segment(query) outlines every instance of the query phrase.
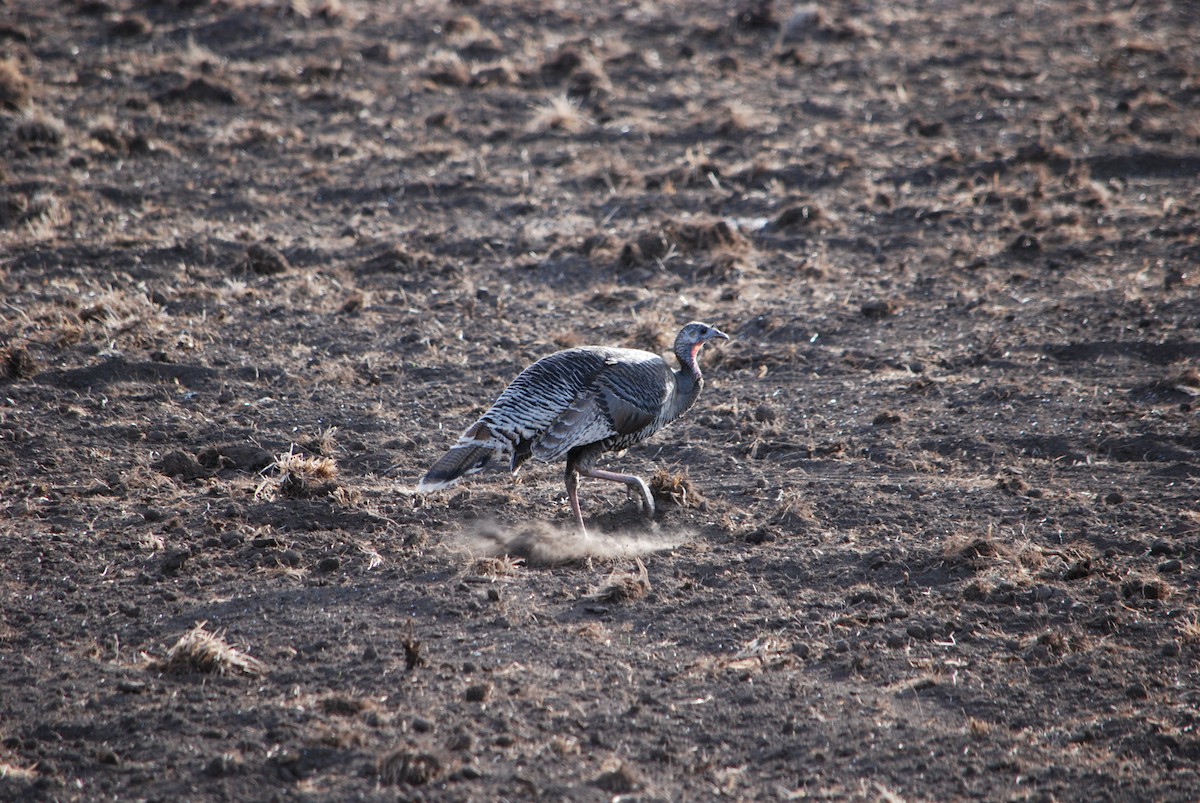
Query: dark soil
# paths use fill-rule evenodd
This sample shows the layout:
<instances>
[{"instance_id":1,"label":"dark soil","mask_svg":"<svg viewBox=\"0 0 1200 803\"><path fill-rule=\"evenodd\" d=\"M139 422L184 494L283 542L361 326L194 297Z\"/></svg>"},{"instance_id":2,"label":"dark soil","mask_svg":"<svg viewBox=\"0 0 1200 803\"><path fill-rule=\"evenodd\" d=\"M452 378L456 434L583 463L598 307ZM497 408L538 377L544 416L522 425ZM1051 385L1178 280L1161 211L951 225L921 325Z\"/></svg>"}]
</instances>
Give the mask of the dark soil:
<instances>
[{"instance_id":1,"label":"dark soil","mask_svg":"<svg viewBox=\"0 0 1200 803\"><path fill-rule=\"evenodd\" d=\"M114 0L14 3L0 13L0 798L14 800L533 799L1197 800L1200 786L1200 16L1188 2L663 2L621 3ZM594 541L578 542L557 465L483 476L424 499L412 491L419 476L524 365L561 347L591 342L662 350L687 319L706 319L734 336L704 352L708 387L688 418L606 466L654 477L660 512L651 524L619 485L585 481L582 496Z\"/></svg>"}]
</instances>

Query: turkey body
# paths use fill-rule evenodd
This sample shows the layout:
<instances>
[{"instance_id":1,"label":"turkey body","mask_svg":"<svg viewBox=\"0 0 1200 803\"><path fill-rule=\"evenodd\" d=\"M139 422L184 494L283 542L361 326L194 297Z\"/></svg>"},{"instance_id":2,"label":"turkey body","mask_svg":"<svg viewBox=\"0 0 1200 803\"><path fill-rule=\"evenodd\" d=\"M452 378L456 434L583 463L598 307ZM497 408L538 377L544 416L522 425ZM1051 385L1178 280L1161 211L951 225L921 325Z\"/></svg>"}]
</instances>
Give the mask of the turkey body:
<instances>
[{"instance_id":1,"label":"turkey body","mask_svg":"<svg viewBox=\"0 0 1200 803\"><path fill-rule=\"evenodd\" d=\"M649 489L640 477L599 470L594 465L602 452L626 449L645 440L686 412L694 403L704 382L697 362L700 349L709 340L728 336L707 324L693 321L683 328L676 339L674 352L682 367L676 371L658 355L641 350L603 347L581 347L561 351L543 358L520 373L493 404L428 471L417 487L422 494L451 486L457 480L506 460L513 473L529 458L545 462L566 461L566 487L576 521L586 534L576 492L579 475L625 483L639 494L646 512L653 516L654 504Z\"/></svg>"}]
</instances>

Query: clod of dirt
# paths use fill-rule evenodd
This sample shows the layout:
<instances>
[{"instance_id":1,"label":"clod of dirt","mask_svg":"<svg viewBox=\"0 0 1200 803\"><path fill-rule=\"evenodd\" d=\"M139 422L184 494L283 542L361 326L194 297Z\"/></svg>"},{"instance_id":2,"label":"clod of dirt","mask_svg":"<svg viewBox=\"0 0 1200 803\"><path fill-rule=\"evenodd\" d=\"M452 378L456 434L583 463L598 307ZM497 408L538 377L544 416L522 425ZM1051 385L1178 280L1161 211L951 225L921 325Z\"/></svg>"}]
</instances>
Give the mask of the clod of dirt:
<instances>
[{"instance_id":1,"label":"clod of dirt","mask_svg":"<svg viewBox=\"0 0 1200 803\"><path fill-rule=\"evenodd\" d=\"M1121 592L1126 599L1164 600L1170 597L1172 589L1169 584L1157 577L1141 577L1133 576L1122 583Z\"/></svg>"},{"instance_id":2,"label":"clod of dirt","mask_svg":"<svg viewBox=\"0 0 1200 803\"><path fill-rule=\"evenodd\" d=\"M752 0L739 4L735 11L735 22L738 28L746 30L773 30L779 28L780 21L776 12L774 0Z\"/></svg>"},{"instance_id":3,"label":"clod of dirt","mask_svg":"<svg viewBox=\"0 0 1200 803\"><path fill-rule=\"evenodd\" d=\"M927 122L917 117L913 117L905 126L905 133L914 133L922 137L934 137L939 136L945 131L945 124L941 121L937 121Z\"/></svg>"},{"instance_id":4,"label":"clod of dirt","mask_svg":"<svg viewBox=\"0 0 1200 803\"><path fill-rule=\"evenodd\" d=\"M425 77L435 84L443 86L460 88L468 86L471 80L471 73L468 66L457 53L445 52L437 55L428 62L425 72Z\"/></svg>"},{"instance_id":5,"label":"clod of dirt","mask_svg":"<svg viewBox=\"0 0 1200 803\"><path fill-rule=\"evenodd\" d=\"M238 270L250 272L260 275L277 275L288 271L291 266L285 256L278 250L266 244L256 243L247 247L244 257L237 265Z\"/></svg>"},{"instance_id":6,"label":"clod of dirt","mask_svg":"<svg viewBox=\"0 0 1200 803\"><path fill-rule=\"evenodd\" d=\"M875 416L872 422L873 426L887 426L896 424L902 421L902 416L896 412L890 411L884 411Z\"/></svg>"},{"instance_id":7,"label":"clod of dirt","mask_svg":"<svg viewBox=\"0 0 1200 803\"><path fill-rule=\"evenodd\" d=\"M614 796L627 795L633 794L643 786L643 782L640 776L622 762L618 762L616 766L602 772L591 781L592 785Z\"/></svg>"},{"instance_id":8,"label":"clod of dirt","mask_svg":"<svg viewBox=\"0 0 1200 803\"><path fill-rule=\"evenodd\" d=\"M422 643L414 639L411 624L408 636L401 642L405 653L405 661L406 669L411 671L416 668L425 666L427 662L425 658L421 653Z\"/></svg>"},{"instance_id":9,"label":"clod of dirt","mask_svg":"<svg viewBox=\"0 0 1200 803\"><path fill-rule=\"evenodd\" d=\"M683 508L700 508L705 504L705 499L694 487L686 471L682 473L672 473L665 469L660 469L652 476L649 485L652 494L657 504Z\"/></svg>"},{"instance_id":10,"label":"clod of dirt","mask_svg":"<svg viewBox=\"0 0 1200 803\"><path fill-rule=\"evenodd\" d=\"M1178 287L1187 285L1189 282L1189 274L1184 271L1176 269L1172 269L1167 271L1164 277L1163 284L1165 290L1170 291Z\"/></svg>"},{"instance_id":11,"label":"clod of dirt","mask_svg":"<svg viewBox=\"0 0 1200 803\"><path fill-rule=\"evenodd\" d=\"M27 107L30 103L31 91L30 84L28 80L11 60L2 60L0 64L0 109L11 111L19 111Z\"/></svg>"},{"instance_id":12,"label":"clod of dirt","mask_svg":"<svg viewBox=\"0 0 1200 803\"><path fill-rule=\"evenodd\" d=\"M170 674L184 674L199 673L224 675L234 672L250 675L264 674L267 666L261 661L229 645L223 638L223 631L211 632L206 629L207 621L202 621L182 636L170 650L164 661L151 663L149 668Z\"/></svg>"},{"instance_id":13,"label":"clod of dirt","mask_svg":"<svg viewBox=\"0 0 1200 803\"><path fill-rule=\"evenodd\" d=\"M27 220L30 203L28 196L24 193L5 190L0 190L0 228L9 228Z\"/></svg>"},{"instance_id":14,"label":"clod of dirt","mask_svg":"<svg viewBox=\"0 0 1200 803\"><path fill-rule=\"evenodd\" d=\"M21 346L11 346L0 349L0 379L13 380L27 379L37 375L37 363L28 350Z\"/></svg>"},{"instance_id":15,"label":"clod of dirt","mask_svg":"<svg viewBox=\"0 0 1200 803\"><path fill-rule=\"evenodd\" d=\"M895 314L899 308L898 304L892 300L871 300L861 304L861 312L864 317L874 320L885 318Z\"/></svg>"},{"instance_id":16,"label":"clod of dirt","mask_svg":"<svg viewBox=\"0 0 1200 803\"><path fill-rule=\"evenodd\" d=\"M275 458L274 465L279 472L278 490L284 497L296 499L309 499L332 496L340 489L334 480L338 474L336 462L330 457L312 457L290 451L279 455Z\"/></svg>"},{"instance_id":17,"label":"clod of dirt","mask_svg":"<svg viewBox=\"0 0 1200 803\"><path fill-rule=\"evenodd\" d=\"M753 415L755 420L761 423L772 423L778 419L778 410L774 405L765 402L760 404L756 407Z\"/></svg>"},{"instance_id":18,"label":"clod of dirt","mask_svg":"<svg viewBox=\"0 0 1200 803\"><path fill-rule=\"evenodd\" d=\"M491 683L482 683L472 685L467 687L464 693L464 699L468 702L485 702L490 698L493 688Z\"/></svg>"},{"instance_id":19,"label":"clod of dirt","mask_svg":"<svg viewBox=\"0 0 1200 803\"><path fill-rule=\"evenodd\" d=\"M226 444L222 445L206 447L196 454L198 463L208 469L219 470L231 469L251 473L257 473L270 466L275 459L271 452L266 449L250 444Z\"/></svg>"},{"instance_id":20,"label":"clod of dirt","mask_svg":"<svg viewBox=\"0 0 1200 803\"><path fill-rule=\"evenodd\" d=\"M1008 249L1012 253L1020 255L1033 255L1041 250L1041 245L1039 240L1033 235L1026 233L1022 233L1011 242Z\"/></svg>"},{"instance_id":21,"label":"clod of dirt","mask_svg":"<svg viewBox=\"0 0 1200 803\"><path fill-rule=\"evenodd\" d=\"M412 249L403 244L393 243L387 245L378 252L370 257L362 266L362 271L370 273L378 272L397 273L404 275L414 272L424 273L434 267L438 261L433 255L425 251Z\"/></svg>"},{"instance_id":22,"label":"clod of dirt","mask_svg":"<svg viewBox=\"0 0 1200 803\"><path fill-rule=\"evenodd\" d=\"M61 146L65 138L65 127L61 121L41 114L35 114L17 124L13 131L13 139L17 142L36 148L40 147L51 151L56 150Z\"/></svg>"},{"instance_id":23,"label":"clod of dirt","mask_svg":"<svg viewBox=\"0 0 1200 803\"><path fill-rule=\"evenodd\" d=\"M600 587L588 595L586 599L599 602L620 602L635 601L646 597L652 588L648 578L648 571L640 558L635 558L638 568L638 572L622 572L614 570Z\"/></svg>"},{"instance_id":24,"label":"clod of dirt","mask_svg":"<svg viewBox=\"0 0 1200 803\"><path fill-rule=\"evenodd\" d=\"M159 100L164 103L197 103L219 105L239 105L243 102L237 92L231 88L204 78L195 78L184 86L169 90L160 95Z\"/></svg>"},{"instance_id":25,"label":"clod of dirt","mask_svg":"<svg viewBox=\"0 0 1200 803\"><path fill-rule=\"evenodd\" d=\"M172 575L178 573L192 554L190 550L186 549L177 549L169 551L165 554L160 565L161 572L165 575Z\"/></svg>"},{"instance_id":26,"label":"clod of dirt","mask_svg":"<svg viewBox=\"0 0 1200 803\"><path fill-rule=\"evenodd\" d=\"M787 207L778 214L773 222L773 229L785 229L804 228L824 219L825 215L819 206L811 203L799 203Z\"/></svg>"},{"instance_id":27,"label":"clod of dirt","mask_svg":"<svg viewBox=\"0 0 1200 803\"><path fill-rule=\"evenodd\" d=\"M182 480L188 481L203 477L211 476L210 472L206 469L191 455L181 450L175 450L165 454L161 459L152 464L153 468L168 476L177 477Z\"/></svg>"},{"instance_id":28,"label":"clod of dirt","mask_svg":"<svg viewBox=\"0 0 1200 803\"><path fill-rule=\"evenodd\" d=\"M380 757L376 764L376 772L381 783L391 785L423 785L432 781L441 775L444 769L441 759L430 753L417 753L405 748L401 748L390 752Z\"/></svg>"},{"instance_id":29,"label":"clod of dirt","mask_svg":"<svg viewBox=\"0 0 1200 803\"><path fill-rule=\"evenodd\" d=\"M345 695L335 694L320 701L321 710L327 714L339 716L352 717L357 715L371 707L371 703L368 699L350 697Z\"/></svg>"},{"instance_id":30,"label":"clod of dirt","mask_svg":"<svg viewBox=\"0 0 1200 803\"><path fill-rule=\"evenodd\" d=\"M110 35L117 37L125 37L129 38L143 36L149 33L152 29L150 22L144 17L135 14L123 18L112 25L109 30Z\"/></svg>"}]
</instances>

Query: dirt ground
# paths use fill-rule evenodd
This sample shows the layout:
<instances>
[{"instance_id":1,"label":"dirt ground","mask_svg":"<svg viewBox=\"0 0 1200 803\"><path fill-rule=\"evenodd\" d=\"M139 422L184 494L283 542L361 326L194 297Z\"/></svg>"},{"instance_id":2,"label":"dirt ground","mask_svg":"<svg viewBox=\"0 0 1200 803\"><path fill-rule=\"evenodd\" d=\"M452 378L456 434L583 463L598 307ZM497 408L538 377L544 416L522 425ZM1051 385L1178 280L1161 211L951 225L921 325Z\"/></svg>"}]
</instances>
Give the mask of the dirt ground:
<instances>
[{"instance_id":1,"label":"dirt ground","mask_svg":"<svg viewBox=\"0 0 1200 803\"><path fill-rule=\"evenodd\" d=\"M484 2L12 0L0 6L0 792L5 800L528 800L1193 800L1200 795L1200 11L1169 0L1025 2ZM581 494L594 541L577 540L558 465L482 476L422 499L415 481L520 369L558 348L591 342L663 350L688 319L712 322L734 337L705 351L706 390L685 420L604 465L653 477L660 515L649 523L619 485L585 481Z\"/></svg>"}]
</instances>

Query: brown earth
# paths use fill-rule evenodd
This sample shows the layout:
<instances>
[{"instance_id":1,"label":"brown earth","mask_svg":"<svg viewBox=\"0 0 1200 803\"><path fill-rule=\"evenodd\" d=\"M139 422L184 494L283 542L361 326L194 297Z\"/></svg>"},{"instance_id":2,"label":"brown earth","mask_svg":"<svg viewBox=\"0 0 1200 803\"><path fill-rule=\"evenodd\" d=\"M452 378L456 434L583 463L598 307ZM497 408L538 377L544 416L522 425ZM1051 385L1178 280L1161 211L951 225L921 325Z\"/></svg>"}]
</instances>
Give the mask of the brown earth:
<instances>
[{"instance_id":1,"label":"brown earth","mask_svg":"<svg viewBox=\"0 0 1200 803\"><path fill-rule=\"evenodd\" d=\"M1200 17L1189 2L1143 2L643 3L9 0L0 14L0 467L0 798L37 800L470 799L1190 800L1200 798L1200 371ZM735 338L705 352L709 386L688 418L608 465L655 477L662 510L650 525L619 486L583 484L593 543L576 540L558 466L481 477L425 499L412 493L417 477L523 366L560 347L587 342L660 349L692 317L715 323Z\"/></svg>"}]
</instances>

